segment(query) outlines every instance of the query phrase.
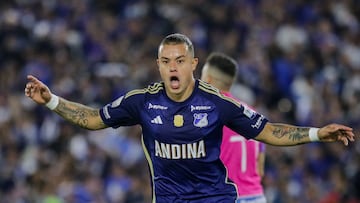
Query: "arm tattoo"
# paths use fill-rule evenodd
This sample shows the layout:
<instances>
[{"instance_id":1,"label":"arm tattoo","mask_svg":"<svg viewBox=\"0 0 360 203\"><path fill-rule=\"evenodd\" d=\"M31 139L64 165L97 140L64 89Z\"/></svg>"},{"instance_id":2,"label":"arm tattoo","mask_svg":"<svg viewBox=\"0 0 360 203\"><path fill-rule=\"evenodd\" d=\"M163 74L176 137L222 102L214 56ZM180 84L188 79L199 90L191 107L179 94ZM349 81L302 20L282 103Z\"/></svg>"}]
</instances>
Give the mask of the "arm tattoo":
<instances>
[{"instance_id":1,"label":"arm tattoo","mask_svg":"<svg viewBox=\"0 0 360 203\"><path fill-rule=\"evenodd\" d=\"M54 111L65 119L69 121L74 124L76 124L83 128L90 129L89 122L90 118L99 116L99 113L97 109L93 109L89 107L79 104L73 102L65 101L67 102L61 101L57 107Z\"/></svg>"},{"instance_id":2,"label":"arm tattoo","mask_svg":"<svg viewBox=\"0 0 360 203\"><path fill-rule=\"evenodd\" d=\"M287 137L288 140L295 141L295 142L302 143L304 138L309 136L308 135L309 128L302 128L289 126L283 125L274 125L273 136L279 139L283 139L283 137Z\"/></svg>"}]
</instances>

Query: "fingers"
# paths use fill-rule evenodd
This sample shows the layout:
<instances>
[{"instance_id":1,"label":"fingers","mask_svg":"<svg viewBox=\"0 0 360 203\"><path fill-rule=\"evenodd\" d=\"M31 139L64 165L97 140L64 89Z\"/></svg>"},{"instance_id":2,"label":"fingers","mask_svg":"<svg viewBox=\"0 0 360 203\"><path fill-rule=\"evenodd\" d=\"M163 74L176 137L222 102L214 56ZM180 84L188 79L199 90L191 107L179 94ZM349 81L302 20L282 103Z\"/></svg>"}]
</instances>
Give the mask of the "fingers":
<instances>
[{"instance_id":1,"label":"fingers","mask_svg":"<svg viewBox=\"0 0 360 203\"><path fill-rule=\"evenodd\" d=\"M348 139L352 142L356 141L355 140L355 136L354 135L352 136L348 136Z\"/></svg>"},{"instance_id":2,"label":"fingers","mask_svg":"<svg viewBox=\"0 0 360 203\"><path fill-rule=\"evenodd\" d=\"M354 130L350 127L344 125L338 124L331 124L328 126L326 127L330 127L327 129L330 129L335 132L336 131L350 131Z\"/></svg>"},{"instance_id":3,"label":"fingers","mask_svg":"<svg viewBox=\"0 0 360 203\"><path fill-rule=\"evenodd\" d=\"M31 82L37 84L41 83L37 78L31 75L27 75L27 79Z\"/></svg>"},{"instance_id":4,"label":"fingers","mask_svg":"<svg viewBox=\"0 0 360 203\"><path fill-rule=\"evenodd\" d=\"M336 140L340 141L346 146L348 146L349 142L354 142L355 140L355 136L352 128L344 125L338 124L330 124L327 129L330 131L327 131L331 134L335 135L337 138Z\"/></svg>"},{"instance_id":5,"label":"fingers","mask_svg":"<svg viewBox=\"0 0 360 203\"><path fill-rule=\"evenodd\" d=\"M340 125L339 130L346 131L353 131L353 129L351 127Z\"/></svg>"},{"instance_id":6,"label":"fingers","mask_svg":"<svg viewBox=\"0 0 360 203\"><path fill-rule=\"evenodd\" d=\"M42 84L37 78L31 75L28 75L27 78L29 81L26 85L24 91L25 95L31 98L36 90L36 89L40 87L38 86Z\"/></svg>"},{"instance_id":7,"label":"fingers","mask_svg":"<svg viewBox=\"0 0 360 203\"><path fill-rule=\"evenodd\" d=\"M25 95L29 97L31 96L30 92L31 92L32 85L29 83L27 84L26 85L26 86L24 90Z\"/></svg>"},{"instance_id":8,"label":"fingers","mask_svg":"<svg viewBox=\"0 0 360 203\"><path fill-rule=\"evenodd\" d=\"M346 147L347 146L348 146L349 141L348 140L346 137L342 137L340 138Z\"/></svg>"},{"instance_id":9,"label":"fingers","mask_svg":"<svg viewBox=\"0 0 360 203\"><path fill-rule=\"evenodd\" d=\"M342 136L347 138L349 140L353 142L354 140L355 142L355 136L353 132L351 131L346 131L342 130L340 131Z\"/></svg>"},{"instance_id":10,"label":"fingers","mask_svg":"<svg viewBox=\"0 0 360 203\"><path fill-rule=\"evenodd\" d=\"M31 98L32 98L36 91L37 91L38 87L39 86L34 84L30 82L28 84L27 83L24 91L25 95Z\"/></svg>"},{"instance_id":11,"label":"fingers","mask_svg":"<svg viewBox=\"0 0 360 203\"><path fill-rule=\"evenodd\" d=\"M345 146L348 146L350 140L351 142L355 141L355 136L353 132L352 133L352 129L347 127L346 131L344 128L343 128L339 130L340 134L338 137L338 141L339 140L343 142Z\"/></svg>"}]
</instances>

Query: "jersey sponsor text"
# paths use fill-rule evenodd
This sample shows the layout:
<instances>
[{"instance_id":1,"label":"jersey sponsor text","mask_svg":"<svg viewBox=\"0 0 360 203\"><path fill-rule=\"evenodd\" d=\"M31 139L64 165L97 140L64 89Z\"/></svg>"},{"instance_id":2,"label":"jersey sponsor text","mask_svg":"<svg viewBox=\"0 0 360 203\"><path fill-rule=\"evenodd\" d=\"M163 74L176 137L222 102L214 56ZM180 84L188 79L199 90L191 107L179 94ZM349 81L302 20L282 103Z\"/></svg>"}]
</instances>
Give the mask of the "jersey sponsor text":
<instances>
[{"instance_id":1,"label":"jersey sponsor text","mask_svg":"<svg viewBox=\"0 0 360 203\"><path fill-rule=\"evenodd\" d=\"M167 159L192 159L205 157L206 155L205 145L204 140L201 140L197 142L184 144L174 144L162 143L155 140L155 156Z\"/></svg>"}]
</instances>

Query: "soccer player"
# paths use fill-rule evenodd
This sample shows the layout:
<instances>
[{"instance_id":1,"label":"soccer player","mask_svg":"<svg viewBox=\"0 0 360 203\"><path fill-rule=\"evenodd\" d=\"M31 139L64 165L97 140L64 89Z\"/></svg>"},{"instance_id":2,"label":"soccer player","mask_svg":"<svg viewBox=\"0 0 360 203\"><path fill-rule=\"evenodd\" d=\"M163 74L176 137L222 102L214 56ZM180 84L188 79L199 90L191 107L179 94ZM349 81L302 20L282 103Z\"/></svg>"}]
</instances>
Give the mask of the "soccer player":
<instances>
[{"instance_id":1,"label":"soccer player","mask_svg":"<svg viewBox=\"0 0 360 203\"><path fill-rule=\"evenodd\" d=\"M115 128L125 126L140 124L142 128L142 140L151 175L153 203L185 202L198 203L202 202L213 203L234 203L237 196L236 187L228 181L224 164L219 158L223 126L225 125L248 139L255 139L269 144L285 146L302 144L313 141L325 141L330 142L341 141L347 146L349 141L354 141L354 134L352 128L339 124L330 124L321 128L313 128L271 123L262 115L219 93L218 89L193 77L199 60L194 55L194 47L187 36L180 34L172 34L165 37L159 45L157 63L162 81L154 83L142 89L132 90L110 103L99 109L66 100L52 93L48 87L34 76L28 75L28 81L25 87L25 95L37 103L47 107L68 121L86 129L95 130L111 127Z\"/></svg>"},{"instance_id":2,"label":"soccer player","mask_svg":"<svg viewBox=\"0 0 360 203\"><path fill-rule=\"evenodd\" d=\"M238 193L238 203L266 203L266 201L261 181L264 172L265 150L265 144L252 139L248 140L242 136L228 128L224 126L220 157L228 170L228 177L236 184ZM219 89L223 95L234 98L230 92L231 87L236 78L237 70L237 64L235 60L229 56L221 53L214 52L207 58L202 70L201 79Z\"/></svg>"}]
</instances>

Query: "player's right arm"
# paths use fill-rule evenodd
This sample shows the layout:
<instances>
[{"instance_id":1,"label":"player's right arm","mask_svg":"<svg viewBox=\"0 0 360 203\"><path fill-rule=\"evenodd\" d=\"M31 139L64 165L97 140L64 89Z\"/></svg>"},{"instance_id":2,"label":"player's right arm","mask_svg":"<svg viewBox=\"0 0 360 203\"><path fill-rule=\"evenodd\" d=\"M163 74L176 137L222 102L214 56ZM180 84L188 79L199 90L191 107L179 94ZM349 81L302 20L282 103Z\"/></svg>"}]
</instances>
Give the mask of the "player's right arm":
<instances>
[{"instance_id":1,"label":"player's right arm","mask_svg":"<svg viewBox=\"0 0 360 203\"><path fill-rule=\"evenodd\" d=\"M97 109L73 102L67 100L59 97L59 103L53 111L55 112L66 120L83 128L91 130L95 130L102 129L108 127L102 120L98 109ZM35 77L29 74L27 77L29 81L26 85L25 90L25 95L27 96L37 103L43 105L47 104L51 99L55 95L52 95L48 87Z\"/></svg>"},{"instance_id":2,"label":"player's right arm","mask_svg":"<svg viewBox=\"0 0 360 203\"><path fill-rule=\"evenodd\" d=\"M57 107L53 111L68 121L81 127L84 128L91 130L97 130L102 129L107 127L103 122L101 118L99 113L99 109L95 109L84 105L66 100L62 98L59 98L59 103Z\"/></svg>"}]
</instances>

